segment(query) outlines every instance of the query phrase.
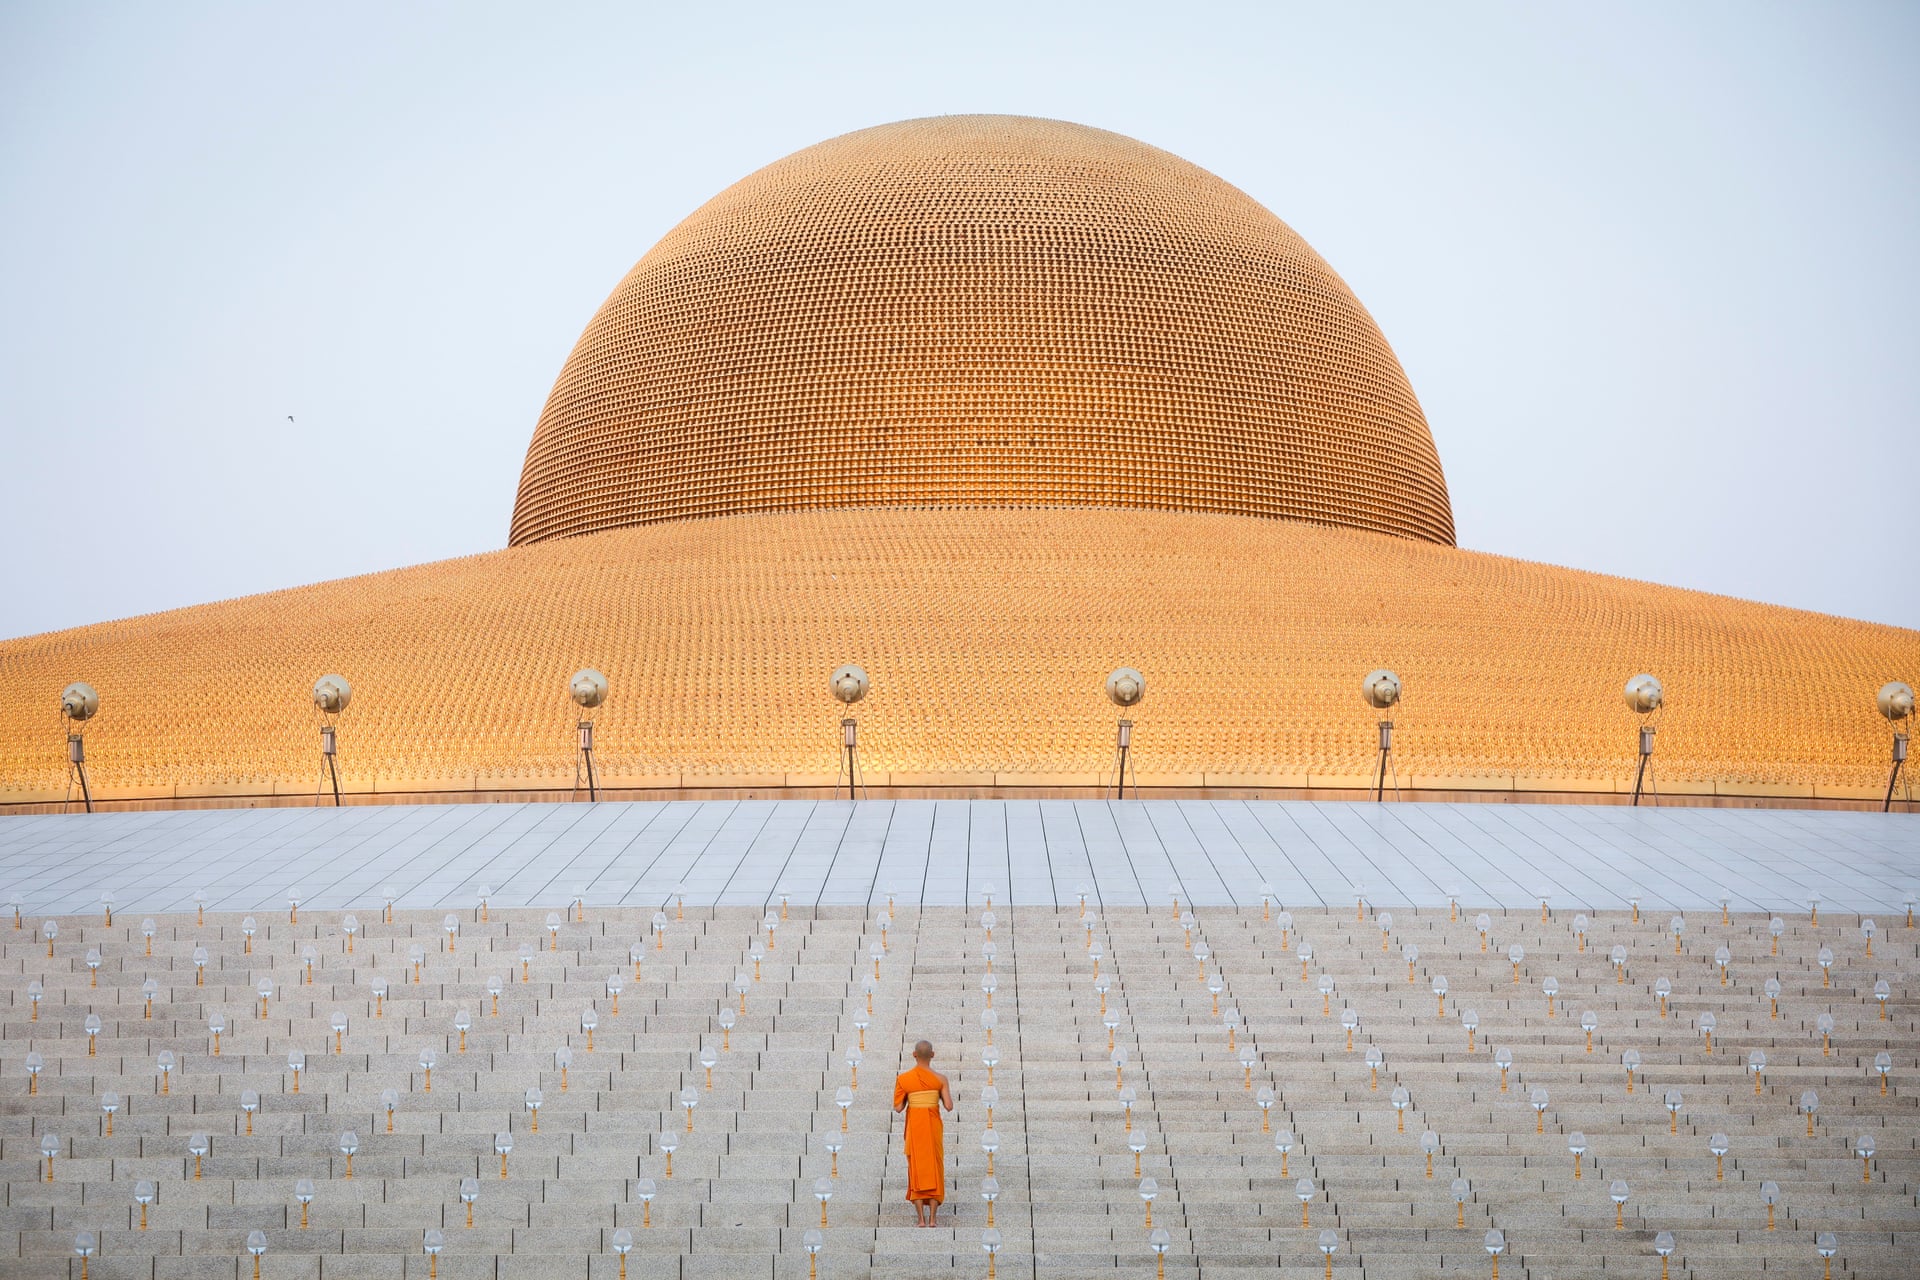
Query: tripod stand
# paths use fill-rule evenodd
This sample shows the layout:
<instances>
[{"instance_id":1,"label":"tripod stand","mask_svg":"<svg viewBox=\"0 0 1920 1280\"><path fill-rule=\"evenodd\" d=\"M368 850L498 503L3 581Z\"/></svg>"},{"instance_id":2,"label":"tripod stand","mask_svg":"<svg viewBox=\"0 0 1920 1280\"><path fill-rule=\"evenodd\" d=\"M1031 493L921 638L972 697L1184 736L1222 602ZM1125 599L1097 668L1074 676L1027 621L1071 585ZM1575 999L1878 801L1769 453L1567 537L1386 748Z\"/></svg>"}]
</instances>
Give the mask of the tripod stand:
<instances>
[{"instance_id":1,"label":"tripod stand","mask_svg":"<svg viewBox=\"0 0 1920 1280\"><path fill-rule=\"evenodd\" d=\"M89 782L86 769L83 737L78 733L70 731L68 735L69 780L68 793L70 798L73 780L76 774L82 793L85 812L92 813L92 807Z\"/></svg>"},{"instance_id":2,"label":"tripod stand","mask_svg":"<svg viewBox=\"0 0 1920 1280\"><path fill-rule=\"evenodd\" d=\"M1393 721L1389 720L1378 721L1379 735L1379 747L1378 774L1376 782L1376 802L1382 802L1384 798L1384 789L1391 775L1397 801L1401 799L1397 779L1397 773L1391 773L1392 741Z\"/></svg>"},{"instance_id":3,"label":"tripod stand","mask_svg":"<svg viewBox=\"0 0 1920 1280\"><path fill-rule=\"evenodd\" d=\"M576 794L579 789L581 773L584 769L590 802L597 801L597 786L593 764L594 726L591 720L582 720L578 722L579 752L576 762L576 775L573 789Z\"/></svg>"},{"instance_id":4,"label":"tripod stand","mask_svg":"<svg viewBox=\"0 0 1920 1280\"><path fill-rule=\"evenodd\" d=\"M1656 725L1642 725L1639 730L1639 760L1631 803L1635 808L1639 805L1644 791L1657 806L1657 786L1654 782L1651 765Z\"/></svg>"},{"instance_id":5,"label":"tripod stand","mask_svg":"<svg viewBox=\"0 0 1920 1280\"><path fill-rule=\"evenodd\" d=\"M847 781L847 799L855 800L858 772L857 721L850 716L841 720L842 736L842 747L841 758L834 786L834 796L838 799L840 778L844 776Z\"/></svg>"},{"instance_id":6,"label":"tripod stand","mask_svg":"<svg viewBox=\"0 0 1920 1280\"><path fill-rule=\"evenodd\" d=\"M1126 783L1129 766L1133 722L1127 718L1117 721L1116 750L1117 780L1116 798L1124 799ZM1137 773L1135 781L1137 795Z\"/></svg>"}]
</instances>

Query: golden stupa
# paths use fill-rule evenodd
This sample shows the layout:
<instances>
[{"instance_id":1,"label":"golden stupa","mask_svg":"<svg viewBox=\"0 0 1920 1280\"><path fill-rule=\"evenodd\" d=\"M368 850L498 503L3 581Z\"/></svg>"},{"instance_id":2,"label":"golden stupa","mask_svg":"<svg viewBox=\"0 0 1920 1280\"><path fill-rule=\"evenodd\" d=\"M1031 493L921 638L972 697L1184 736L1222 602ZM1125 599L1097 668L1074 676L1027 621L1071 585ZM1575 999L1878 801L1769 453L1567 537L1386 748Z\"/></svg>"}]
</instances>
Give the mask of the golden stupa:
<instances>
[{"instance_id":1,"label":"golden stupa","mask_svg":"<svg viewBox=\"0 0 1920 1280\"><path fill-rule=\"evenodd\" d=\"M1339 277L1297 234L1230 184L1164 152L1112 133L1051 121L981 115L903 122L831 139L750 175L689 216L636 265L590 322L554 386L528 451L505 551L0 643L0 806L47 807L72 795L57 697L76 678L99 689L101 712L84 727L94 796L103 805L314 803L322 780L312 682L335 670L353 682L336 757L347 801L556 797L575 793L574 670L604 670L612 692L594 713L602 796L827 794L839 764L840 718L826 675L849 660L872 673L872 694L858 706L865 785L876 795L1085 795L1113 782L1114 719L1101 681L1121 664L1146 673L1132 755L1145 794L1353 795L1372 786L1378 714L1360 700L1361 676L1387 666L1404 681L1392 769L1401 795L1615 799L1633 786L1637 724L1620 691L1641 670L1665 682L1653 781L1661 796L1697 802L1856 803L1879 799L1889 739L1873 691L1920 669L1920 633L1457 550L1442 467L1415 395L1378 327Z\"/></svg>"}]
</instances>

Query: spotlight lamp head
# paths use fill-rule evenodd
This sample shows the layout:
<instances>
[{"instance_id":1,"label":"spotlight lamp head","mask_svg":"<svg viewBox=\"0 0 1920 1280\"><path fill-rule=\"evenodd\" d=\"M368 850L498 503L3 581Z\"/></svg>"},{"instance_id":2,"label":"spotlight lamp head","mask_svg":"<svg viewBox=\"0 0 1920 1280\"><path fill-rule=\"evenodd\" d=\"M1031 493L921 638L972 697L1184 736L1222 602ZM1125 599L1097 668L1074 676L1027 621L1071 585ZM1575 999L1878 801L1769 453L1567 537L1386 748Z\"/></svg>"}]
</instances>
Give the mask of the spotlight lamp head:
<instances>
[{"instance_id":1,"label":"spotlight lamp head","mask_svg":"<svg viewBox=\"0 0 1920 1280\"><path fill-rule=\"evenodd\" d=\"M351 699L351 686L344 677L335 674L321 676L314 685L312 694L315 707L325 715L336 715L344 711Z\"/></svg>"},{"instance_id":2,"label":"spotlight lamp head","mask_svg":"<svg viewBox=\"0 0 1920 1280\"><path fill-rule=\"evenodd\" d=\"M576 704L585 710L599 707L604 701L609 689L609 682L603 673L591 668L584 668L574 673L569 683L569 695Z\"/></svg>"},{"instance_id":3,"label":"spotlight lamp head","mask_svg":"<svg viewBox=\"0 0 1920 1280\"><path fill-rule=\"evenodd\" d=\"M1136 706L1144 698L1144 676L1136 669L1129 667L1120 667L1110 673L1105 682L1105 688L1108 696L1113 703L1123 708Z\"/></svg>"},{"instance_id":4,"label":"spotlight lamp head","mask_svg":"<svg viewBox=\"0 0 1920 1280\"><path fill-rule=\"evenodd\" d=\"M1881 715L1891 722L1898 722L1909 718L1913 715L1915 707L1915 694L1912 686L1900 681L1890 681L1881 687L1876 696L1876 703ZM87 688L83 685L76 685L71 688Z\"/></svg>"},{"instance_id":5,"label":"spotlight lamp head","mask_svg":"<svg viewBox=\"0 0 1920 1280\"><path fill-rule=\"evenodd\" d=\"M830 676L830 688L835 699L849 706L862 700L869 691L871 682L867 672L860 665L848 663L837 667Z\"/></svg>"},{"instance_id":6,"label":"spotlight lamp head","mask_svg":"<svg viewBox=\"0 0 1920 1280\"><path fill-rule=\"evenodd\" d=\"M1663 705L1664 694L1661 682L1654 676L1642 673L1634 676L1625 684L1624 697L1629 709L1637 714L1645 715L1657 710Z\"/></svg>"},{"instance_id":7,"label":"spotlight lamp head","mask_svg":"<svg viewBox=\"0 0 1920 1280\"><path fill-rule=\"evenodd\" d=\"M99 697L94 687L83 681L77 681L68 685L63 691L61 698L61 709L64 717L78 722L90 719L99 710ZM1907 705L1911 711L1912 699L1910 689L1907 694ZM1884 704L1885 689L1882 694Z\"/></svg>"},{"instance_id":8,"label":"spotlight lamp head","mask_svg":"<svg viewBox=\"0 0 1920 1280\"><path fill-rule=\"evenodd\" d=\"M1385 711L1397 704L1401 697L1402 691L1401 680L1392 670L1376 669L1368 674L1363 680L1361 690L1362 696L1367 705L1377 710Z\"/></svg>"}]
</instances>

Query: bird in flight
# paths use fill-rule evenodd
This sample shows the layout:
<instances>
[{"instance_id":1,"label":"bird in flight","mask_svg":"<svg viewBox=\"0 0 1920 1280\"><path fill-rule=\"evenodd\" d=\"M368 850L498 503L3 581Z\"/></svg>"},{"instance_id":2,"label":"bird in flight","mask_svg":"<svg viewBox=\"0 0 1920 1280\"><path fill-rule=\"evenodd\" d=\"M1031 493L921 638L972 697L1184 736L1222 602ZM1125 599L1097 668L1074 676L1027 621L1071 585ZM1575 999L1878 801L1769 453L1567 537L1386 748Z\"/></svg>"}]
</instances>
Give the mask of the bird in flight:
<instances>
[{"instance_id":1,"label":"bird in flight","mask_svg":"<svg viewBox=\"0 0 1920 1280\"><path fill-rule=\"evenodd\" d=\"M290 423L294 423L294 418L292 415L288 415L286 420Z\"/></svg>"}]
</instances>

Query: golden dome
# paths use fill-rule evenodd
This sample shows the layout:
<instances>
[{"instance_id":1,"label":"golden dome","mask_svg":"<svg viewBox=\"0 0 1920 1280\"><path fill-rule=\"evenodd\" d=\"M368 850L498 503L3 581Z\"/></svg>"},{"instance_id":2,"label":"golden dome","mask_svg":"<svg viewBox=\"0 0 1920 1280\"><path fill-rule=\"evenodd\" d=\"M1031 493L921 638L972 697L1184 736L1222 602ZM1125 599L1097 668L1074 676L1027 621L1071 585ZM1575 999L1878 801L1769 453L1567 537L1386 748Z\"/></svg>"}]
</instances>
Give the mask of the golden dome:
<instances>
[{"instance_id":1,"label":"golden dome","mask_svg":"<svg viewBox=\"0 0 1920 1280\"><path fill-rule=\"evenodd\" d=\"M1455 537L1444 477L1417 398L1378 327L1341 279L1295 232L1238 189L1180 158L1117 134L1068 123L1006 116L959 116L901 122L846 135L800 151L734 184L678 225L633 268L589 323L553 387L525 461L509 539L515 545L673 519L780 510L867 507L1127 507L1279 517L1451 545Z\"/></svg>"},{"instance_id":2,"label":"golden dome","mask_svg":"<svg viewBox=\"0 0 1920 1280\"><path fill-rule=\"evenodd\" d=\"M1405 681L1394 754L1409 797L1624 797L1633 785L1638 719L1621 705L1622 681L1653 671L1667 686L1654 769L1660 794L1694 803L1879 803L1888 743L1871 692L1920 663L1920 634L1456 549L1445 483L1416 400L1383 337L1346 287L1297 236L1238 190L1167 154L1110 133L1047 121L965 116L869 129L795 154L723 192L650 251L599 311L566 364L530 446L507 550L0 643L0 810L62 804L69 778L55 695L76 678L98 688L101 712L85 724L95 797L113 805L313 804L320 780L313 678L338 671L356 691L338 725L342 787L352 800L553 798L573 793L578 716L567 682L583 666L605 671L612 689L594 715L603 795L827 794L843 740L827 672L856 661L874 680L858 711L866 782L892 795L1085 794L1110 784L1115 713L1101 682L1118 665L1146 673L1132 756L1141 784L1157 794L1360 795L1371 785L1378 714L1358 696L1363 672L1389 666Z\"/></svg>"}]
</instances>

